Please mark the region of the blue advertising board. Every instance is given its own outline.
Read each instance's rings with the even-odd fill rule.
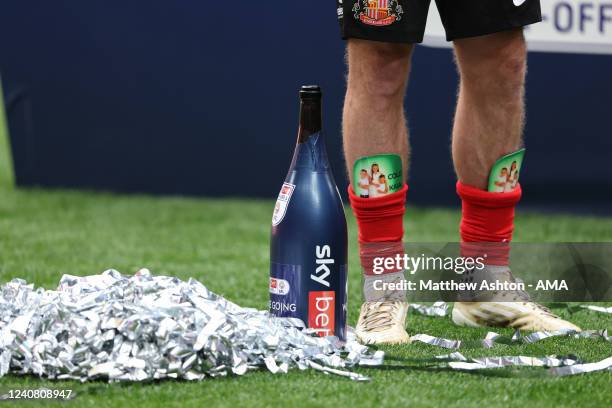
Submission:
[[[340,120],[345,82],[344,45],[340,39],[333,2],[250,2],[144,1],[122,2],[64,0],[3,3],[0,15],[0,64],[17,184],[23,186],[82,188],[127,192],[213,196],[249,196],[275,198],[288,168],[297,130],[299,85],[319,83],[324,91],[324,123],[333,170],[341,191],[347,183],[341,149]],[[525,190],[524,204],[563,210],[611,211],[612,187],[610,114],[612,106],[612,56],[605,51],[612,42],[611,1],[571,2],[543,0],[547,20],[536,34],[527,33],[535,51],[530,54],[527,99],[526,160],[521,181]],[[413,148],[409,202],[418,204],[457,205],[449,146],[457,82],[450,49],[421,46],[415,54],[407,104]],[[431,22],[426,42],[437,47],[435,24]]]

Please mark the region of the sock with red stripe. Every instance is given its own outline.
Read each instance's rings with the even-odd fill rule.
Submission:
[[[406,194],[408,187],[405,183],[402,189],[394,193],[374,198],[362,198],[356,195],[350,185],[348,189],[349,199],[358,224],[360,258],[363,271],[366,276],[374,276],[373,267],[374,258],[381,257],[394,257],[399,253],[402,257],[404,253],[402,240],[404,231],[403,224],[403,218],[405,211]],[[401,270],[389,270],[382,273],[390,273],[401,272]]]
[[[460,226],[461,244],[461,254],[465,257],[485,257],[485,264],[492,265],[507,266],[509,257],[510,245],[514,228],[514,219],[515,207],[521,197],[522,192],[519,184],[513,191],[500,193],[484,191],[457,181],[456,190],[462,201],[462,217]]]

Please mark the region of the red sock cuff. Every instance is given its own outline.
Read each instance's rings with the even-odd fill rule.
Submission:
[[[403,256],[404,252],[402,240],[404,231],[403,226],[403,218],[405,211],[406,193],[409,187],[405,184],[400,191],[380,197],[370,198],[364,198],[356,196],[351,186],[348,189],[349,199],[358,224],[360,261],[365,275],[374,275],[374,258],[381,258],[394,257],[398,255]],[[386,270],[382,273],[390,273],[397,272],[396,270]]]
[[[518,184],[514,190],[510,192],[503,192],[501,193],[485,191],[462,183],[459,180],[456,185],[456,191],[463,201],[463,203],[466,203],[481,207],[493,209],[506,208],[513,208],[521,198],[522,192],[520,184]]]
[[[509,256],[509,244],[511,240],[514,227],[514,215],[515,207],[523,194],[519,184],[512,192],[498,193],[485,191],[457,182],[457,192],[462,200],[462,218],[460,226],[460,230],[462,245],[462,255],[474,257],[488,254],[486,263],[494,265],[507,265]],[[492,243],[485,245],[467,245],[470,243]]]
[[[371,198],[362,198],[356,195],[350,185],[348,191],[350,203],[358,223],[359,235],[359,242],[376,242],[401,241],[403,237],[403,216],[405,212],[406,193],[409,187],[405,184],[402,189],[394,193],[379,197]]]

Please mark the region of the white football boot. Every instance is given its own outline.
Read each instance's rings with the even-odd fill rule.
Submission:
[[[390,283],[396,283],[404,279],[403,272],[365,277],[364,290],[365,301],[361,306],[359,318],[355,331],[358,341],[364,344],[404,344],[410,342],[409,337],[405,329],[405,322],[409,305],[406,301],[405,291],[387,290],[374,290],[375,281],[380,281],[375,285],[381,288],[381,282]]]
[[[552,313],[546,308],[538,303],[522,301],[523,302],[455,302],[452,314],[452,319],[454,323],[461,326],[482,327],[492,326],[497,327],[510,327],[516,329],[531,331],[555,331],[565,329],[581,331],[579,327],[559,317]]]
[[[528,294],[522,291],[489,292],[485,295],[474,292],[460,294],[460,299],[465,299],[466,301],[455,302],[452,312],[452,319],[454,323],[461,326],[480,327],[509,327],[529,331],[555,331],[564,329],[582,331],[579,327],[557,316],[545,307],[530,300]],[[509,269],[505,267],[487,266],[484,271],[469,279],[479,282],[483,279],[488,280],[496,279],[503,281],[516,282]]]

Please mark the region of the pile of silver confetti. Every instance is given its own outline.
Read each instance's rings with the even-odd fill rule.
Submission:
[[[0,287],[0,377],[8,374],[32,374],[53,379],[74,379],[82,381],[101,378],[111,381],[143,381],[168,378],[191,380],[230,375],[241,375],[250,370],[265,367],[272,373],[287,373],[290,368],[311,369],[347,377],[359,381],[370,380],[367,376],[348,370],[357,366],[383,366],[385,357],[382,351],[372,351],[358,343],[350,329],[347,341],[343,343],[334,337],[318,338],[297,319],[273,317],[266,312],[239,306],[210,291],[197,280],[191,279],[186,282],[174,277],[154,276],[145,268],[129,278],[111,269],[101,274],[82,277],[63,275],[57,290],[36,289],[21,279],[15,279]],[[547,375],[562,376],[612,369],[612,357],[593,363],[586,363],[573,356],[511,356],[468,358],[456,351],[447,355],[435,356],[427,361],[419,359],[421,363],[434,363],[435,367],[461,371],[490,369],[513,366],[547,367]],[[421,333],[412,336],[410,340],[448,349],[491,348],[498,344],[531,343],[557,336],[611,340],[606,330],[578,332],[571,331],[535,332],[524,336],[517,332],[511,337],[491,332],[482,340],[465,342],[437,337]],[[411,304],[410,311],[431,317],[447,317],[449,304],[437,302],[430,306]],[[611,313],[610,309],[597,306],[581,306],[592,311]]]
[[[343,345],[334,337],[323,338],[313,336],[298,319],[273,318],[266,312],[241,307],[210,291],[198,281],[191,279],[186,282],[174,277],[154,276],[145,268],[130,278],[114,270],[86,277],[63,275],[57,290],[36,289],[21,279],[15,279],[1,287],[0,308],[0,377],[8,373],[33,374],[55,379],[75,379],[83,381],[98,378],[105,378],[111,381],[142,381],[167,378],[194,380],[231,374],[241,375],[249,370],[264,366],[274,373],[285,372],[292,367],[303,369],[310,368],[359,380],[369,378],[341,369],[357,365],[382,364],[383,352],[369,353],[367,347],[358,344],[353,336]]]

